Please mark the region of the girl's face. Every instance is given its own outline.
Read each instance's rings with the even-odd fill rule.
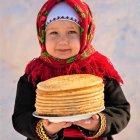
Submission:
[[[45,42],[47,52],[54,57],[62,59],[66,59],[71,57],[77,55],[80,49],[80,30],[79,26],[75,23],[70,21],[64,20],[56,20],[58,21],[54,21],[48,25],[47,24],[46,31],[46,44]]]

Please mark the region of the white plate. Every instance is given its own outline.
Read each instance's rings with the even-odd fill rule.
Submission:
[[[34,111],[33,114],[33,116],[39,118],[43,119],[47,119],[51,122],[56,122],[54,123],[60,122],[64,122],[62,121],[68,122],[72,122],[81,120],[90,118],[92,115],[100,112],[104,110],[104,108],[99,111],[97,112],[92,113],[94,112],[90,113],[78,115],[68,116],[59,117],[55,117],[41,116],[36,115]]]

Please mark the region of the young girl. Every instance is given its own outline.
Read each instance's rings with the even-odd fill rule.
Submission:
[[[112,135],[118,133],[125,128],[130,118],[130,108],[129,104],[126,99],[120,86],[123,82],[121,78],[107,57],[94,50],[91,44],[93,38],[95,27],[93,20],[92,14],[87,4],[81,0],[48,0],[43,6],[39,12],[37,19],[37,27],[38,37],[41,48],[41,54],[38,58],[34,59],[28,64],[26,68],[25,73],[20,79],[17,86],[17,92],[14,112],[12,118],[14,127],[18,132],[27,137],[27,140],[47,140],[51,139],[62,140],[60,139],[69,140],[113,140]],[[32,116],[32,114],[35,110],[34,104],[35,104],[36,93],[35,92],[37,83],[48,79],[54,77],[68,74],[93,74],[101,77],[104,81],[105,87],[104,91],[105,99],[105,110],[100,113],[94,115],[88,119],[75,122],[66,122],[54,123],[47,120],[40,119]]]

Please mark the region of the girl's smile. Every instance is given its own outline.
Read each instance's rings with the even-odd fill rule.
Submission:
[[[59,51],[61,53],[65,53],[71,51],[71,49],[60,49],[56,50]]]

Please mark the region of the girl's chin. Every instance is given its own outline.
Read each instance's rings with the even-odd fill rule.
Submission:
[[[63,60],[73,57],[73,55],[68,56],[64,56],[60,55],[62,56],[57,56],[54,58],[63,59]]]
[[[63,59],[64,60],[69,58],[71,57],[56,57],[59,59]]]

